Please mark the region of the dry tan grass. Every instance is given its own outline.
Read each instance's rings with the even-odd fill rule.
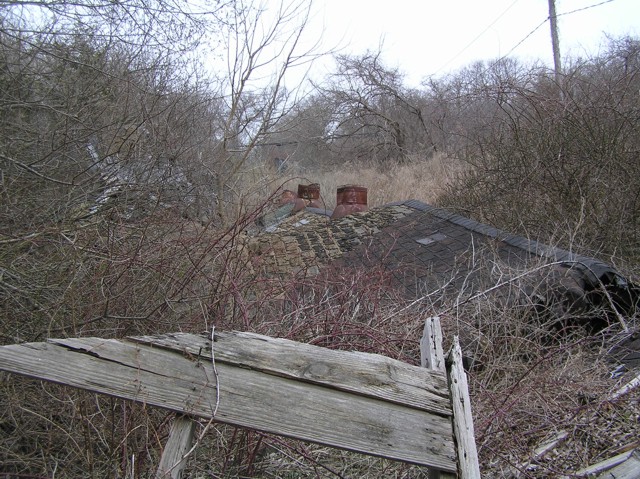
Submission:
[[[324,200],[328,208],[334,208],[336,201],[336,191],[338,186],[350,184],[368,187],[368,207],[380,206],[391,202],[412,199],[416,199],[432,204],[457,175],[464,170],[465,166],[462,162],[443,154],[439,154],[427,160],[417,159],[406,164],[397,164],[376,166],[350,163],[345,164],[339,168],[306,173],[295,177],[283,177],[281,183],[284,188],[296,191],[298,183],[319,183]]]

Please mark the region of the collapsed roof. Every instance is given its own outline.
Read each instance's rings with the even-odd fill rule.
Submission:
[[[416,200],[406,200],[332,220],[330,212],[315,208],[308,208],[288,217],[290,210],[262,217],[262,231],[249,239],[248,247],[255,272],[269,275],[287,275],[302,273],[307,276],[339,270],[380,268],[386,273],[391,287],[400,292],[410,301],[423,301],[437,312],[443,305],[463,302],[491,290],[500,301],[526,301],[540,306],[560,318],[572,315],[596,330],[635,312],[640,300],[640,288],[632,284],[614,267],[602,261],[506,232]],[[502,287],[515,284],[517,290]]]

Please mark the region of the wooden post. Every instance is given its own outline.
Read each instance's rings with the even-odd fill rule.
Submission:
[[[555,4],[555,0],[548,0],[549,8],[549,17],[550,23],[552,44],[554,63],[554,70],[556,83],[559,85],[560,83],[560,77],[562,69],[561,62],[559,40],[556,11]]]
[[[425,368],[442,372],[446,372],[446,367],[442,344],[442,334],[439,316],[427,318],[420,343],[421,361],[421,366]],[[444,472],[434,469],[429,469],[429,477],[432,479],[454,479],[457,475]]]
[[[156,479],[181,479],[183,471],[186,465],[186,460],[185,456],[192,445],[196,421],[189,417],[184,415],[177,415],[174,420],[169,436],[161,457],[156,477]]]
[[[420,344],[421,358],[421,366],[425,368],[431,369],[445,373],[446,369],[442,344],[442,335],[439,316],[428,318],[425,322],[423,334]]]
[[[480,473],[474,430],[470,399],[468,392],[468,383],[462,360],[462,354],[458,338],[454,335],[454,342],[449,355],[449,383],[453,412],[453,424],[458,460],[458,470],[461,478],[480,479]]]

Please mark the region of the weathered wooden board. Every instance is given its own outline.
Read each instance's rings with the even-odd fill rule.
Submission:
[[[596,477],[599,479],[637,479],[640,475],[640,450],[635,449],[613,457],[599,463],[580,470],[573,474],[571,477]],[[568,479],[569,476],[563,476],[563,479]]]
[[[474,429],[466,372],[464,371],[461,348],[457,336],[455,336],[450,354],[449,382],[451,393],[451,400],[454,412],[453,428],[457,443],[457,453],[460,476],[464,478],[475,479],[481,479]]]
[[[402,404],[443,415],[452,415],[445,369],[435,371],[417,367],[383,356],[359,352],[330,350],[325,348],[252,333],[240,332],[224,333],[216,333],[215,348],[216,362],[232,364],[283,377],[295,379]],[[169,335],[130,338],[131,340],[156,347],[161,347],[187,354],[211,359],[210,339],[206,336],[178,333]]]
[[[442,344],[442,332],[439,317],[435,316],[426,319],[422,337],[420,342],[421,362],[421,367],[446,373],[446,366]],[[454,479],[457,475],[450,472],[446,472],[430,469],[429,474],[429,479]]]
[[[433,467],[445,471],[455,471],[456,465],[450,416],[438,414],[297,379],[298,372],[289,376],[263,373],[260,368],[252,369],[217,360],[219,348],[215,342],[216,364],[220,387],[220,402],[216,420],[222,422],[288,436],[350,450]],[[214,412],[216,397],[216,380],[211,360],[184,352],[130,342],[95,338],[80,338],[0,347],[0,369],[158,406],[190,415],[208,418]],[[312,357],[299,362],[306,365],[301,371],[314,378],[322,377],[324,371],[343,377],[342,382],[349,383],[348,373],[353,364],[338,373],[331,373],[333,366],[324,366],[324,358],[314,365]],[[392,374],[387,366],[371,366],[365,369],[367,374],[353,373],[357,384],[365,378],[373,385],[389,383],[393,378],[376,378],[375,371],[381,376]],[[259,354],[254,352],[253,361],[259,361]]]
[[[446,367],[442,343],[442,335],[439,317],[429,317],[425,322],[423,333],[420,343],[421,361],[421,367],[440,372],[446,375]]]
[[[598,479],[637,479],[640,475],[640,450],[634,450],[628,457],[615,466],[598,476]]]
[[[156,475],[156,479],[181,479],[183,470],[186,465],[186,461],[185,457],[192,445],[195,428],[195,421],[188,416],[178,415],[173,422],[167,443],[165,445]]]

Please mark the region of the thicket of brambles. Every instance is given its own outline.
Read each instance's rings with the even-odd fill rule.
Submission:
[[[611,39],[598,56],[568,60],[559,82],[547,67],[506,58],[480,63],[409,89],[400,72],[386,66],[376,51],[356,56],[335,55],[335,72],[300,89],[287,85],[288,76],[320,54],[302,41],[311,6],[305,1],[283,4],[277,15],[249,2],[123,1],[85,0],[76,2],[0,2],[0,344],[10,344],[76,336],[120,337],[180,330],[243,329],[334,347],[376,352],[412,362],[427,309],[405,308],[400,297],[386,288],[385,271],[334,278],[331,284],[297,278],[260,283],[247,274],[238,246],[243,233],[279,186],[288,181],[321,181],[329,205],[337,183],[366,183],[373,205],[414,197],[450,208],[501,228],[614,261],[632,280],[638,276],[640,257],[640,39]],[[557,463],[528,469],[519,459],[560,425],[585,439],[561,457],[576,468],[616,450],[599,436],[600,429],[574,429],[605,407],[607,366],[590,338],[569,336],[549,344],[548,330],[535,328],[521,309],[506,312],[488,299],[461,307],[444,327],[448,334],[476,334],[485,370],[471,376],[481,459],[487,473],[540,477],[554,473]],[[151,477],[168,430],[170,413],[4,374],[0,380],[0,474],[19,477]],[[280,477],[421,477],[427,473],[404,466],[335,452],[255,432],[219,427],[192,456],[192,475]],[[613,411],[620,438],[638,436],[626,403],[606,404]],[[576,380],[589,377],[588,388]],[[599,442],[591,451],[583,444]]]

